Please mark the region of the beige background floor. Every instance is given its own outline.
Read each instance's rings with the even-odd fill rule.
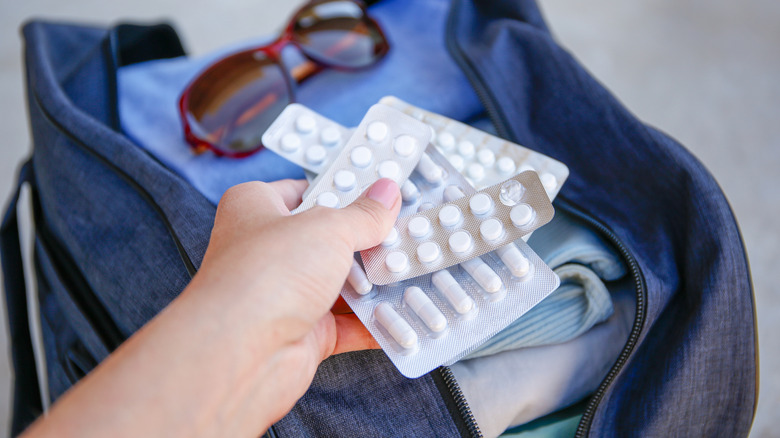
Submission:
[[[768,0],[748,0],[741,2],[718,0],[643,0],[631,2],[610,1],[540,0],[543,8],[560,42],[642,119],[676,137],[704,162],[719,181],[737,214],[751,261],[756,298],[762,371],[760,400],[752,435],[756,437],[780,436],[771,422],[780,408],[780,348],[776,338],[780,330],[780,294],[773,260],[780,260],[780,190],[780,144],[777,127],[780,123],[780,25],[780,3]],[[0,195],[4,198],[10,189],[16,164],[27,152],[29,144],[22,85],[21,46],[18,28],[29,16],[59,18],[104,24],[127,18],[150,20],[168,18],[176,24],[191,54],[200,54],[232,42],[276,30],[296,2],[245,0],[214,1],[142,0],[121,3],[102,0],[0,0],[0,133]],[[11,379],[7,356],[7,338],[0,335],[0,438],[6,433]]]

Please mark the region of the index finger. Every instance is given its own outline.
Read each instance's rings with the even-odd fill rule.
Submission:
[[[308,181],[302,180],[285,179],[268,183],[281,197],[288,210],[292,210],[300,205],[303,193],[309,185]]]

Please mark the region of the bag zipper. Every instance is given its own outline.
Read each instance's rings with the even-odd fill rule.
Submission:
[[[464,436],[468,436],[476,438],[482,438],[483,435],[476,421],[465,397],[450,367],[446,366],[442,366],[433,373],[434,380],[441,389],[442,385],[448,392],[451,395],[455,410],[460,415],[461,425],[456,420],[456,424]]]

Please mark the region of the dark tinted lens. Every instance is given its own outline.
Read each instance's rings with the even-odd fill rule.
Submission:
[[[355,2],[345,1],[329,1],[312,5],[303,9],[295,18],[293,30],[295,40],[306,54],[318,60],[333,66],[354,68],[367,66],[376,61],[384,52],[386,45],[383,37],[377,28],[365,15],[362,9]]]
[[[284,72],[280,66],[270,60],[262,53],[242,52],[231,56],[210,67],[191,85],[186,110],[192,133],[201,139],[230,154],[252,151],[261,146],[261,135],[291,100]]]

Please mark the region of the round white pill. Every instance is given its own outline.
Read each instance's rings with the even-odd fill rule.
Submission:
[[[454,168],[460,172],[464,169],[465,165],[464,158],[459,155],[449,155],[448,159]]]
[[[379,164],[377,170],[377,174],[382,178],[388,178],[398,182],[401,170],[399,165],[397,162],[390,160],[386,160]]]
[[[546,191],[550,192],[556,188],[557,184],[557,179],[552,173],[547,172],[540,174],[540,179]]]
[[[477,152],[477,159],[483,166],[488,167],[492,167],[495,162],[495,154],[489,149],[482,149]]]
[[[536,169],[533,166],[527,163],[523,163],[519,168],[518,173],[521,173],[527,171],[534,171],[535,173]]]
[[[417,211],[418,213],[423,212],[427,210],[429,210],[435,207],[435,206],[433,203],[429,202],[424,202],[419,206]]]
[[[401,135],[395,139],[393,147],[396,154],[404,158],[409,157],[413,155],[417,149],[417,140],[413,137],[409,135]]]
[[[322,163],[325,159],[327,155],[327,151],[323,146],[319,145],[315,145],[308,148],[305,153],[305,158],[308,163],[313,164],[318,164]]]
[[[358,146],[353,149],[350,153],[350,160],[352,164],[356,167],[360,168],[364,168],[368,166],[371,162],[372,158],[372,153],[370,149],[364,146]]]
[[[293,133],[288,133],[281,137],[280,146],[283,151],[291,153],[297,151],[301,145],[301,141],[299,136]]]
[[[409,264],[408,256],[404,253],[400,251],[395,251],[388,254],[385,261],[386,266],[389,271],[395,273],[400,273],[404,271],[408,268]]]
[[[439,210],[439,220],[441,224],[446,227],[452,227],[458,224],[461,220],[462,216],[459,208],[453,205],[448,205]]]
[[[493,203],[491,199],[488,195],[483,193],[480,193],[473,196],[469,201],[469,205],[472,212],[476,215],[483,215],[488,213],[492,210]]]
[[[534,213],[532,208],[527,204],[519,204],[510,209],[510,218],[513,224],[517,227],[522,227],[529,224],[533,218]]]
[[[414,237],[419,238],[426,236],[430,232],[431,226],[430,221],[426,217],[418,216],[413,218],[409,221],[407,226],[408,230],[410,236]]]
[[[338,208],[339,204],[338,197],[334,193],[330,192],[324,192],[317,196],[316,201],[317,205],[326,207],[331,208]]]
[[[330,146],[336,145],[341,139],[341,134],[337,127],[332,126],[328,126],[321,131],[320,138],[321,142],[325,145]]]
[[[475,147],[473,143],[467,140],[462,140],[458,145],[458,150],[459,154],[465,158],[469,158],[473,156],[475,152]]]
[[[440,147],[445,150],[451,150],[455,145],[455,140],[454,135],[447,131],[443,131],[438,134],[437,138],[437,142]]]
[[[400,189],[402,197],[403,202],[408,203],[414,203],[420,198],[421,194],[418,188],[414,183],[408,180],[401,185]]]
[[[439,246],[433,242],[425,242],[417,247],[417,255],[420,262],[425,263],[430,263],[438,259],[441,253]]]
[[[475,181],[479,181],[483,179],[485,175],[484,167],[480,164],[476,163],[473,163],[468,166],[467,173],[469,177]]]
[[[382,242],[382,246],[388,247],[393,245],[398,241],[399,235],[398,231],[394,226],[389,233]]]
[[[467,232],[463,231],[457,231],[450,236],[448,240],[449,246],[452,251],[459,254],[466,252],[472,247],[472,238]]]
[[[302,115],[297,118],[295,123],[295,127],[297,131],[304,134],[309,133],[315,128],[316,122],[314,118],[308,115]]]
[[[384,122],[378,121],[374,121],[369,124],[367,128],[366,134],[369,140],[373,142],[379,142],[383,141],[386,137],[388,132],[388,126]]]
[[[355,186],[356,181],[356,177],[354,173],[350,171],[346,170],[340,170],[335,173],[334,178],[334,184],[337,189],[341,191],[348,191],[352,190]]]
[[[508,157],[500,157],[497,162],[497,166],[499,171],[504,174],[509,174],[515,171],[516,166],[514,161]]]
[[[504,228],[502,223],[498,219],[492,218],[481,223],[480,228],[480,232],[484,240],[489,242],[500,238],[504,233]]]

